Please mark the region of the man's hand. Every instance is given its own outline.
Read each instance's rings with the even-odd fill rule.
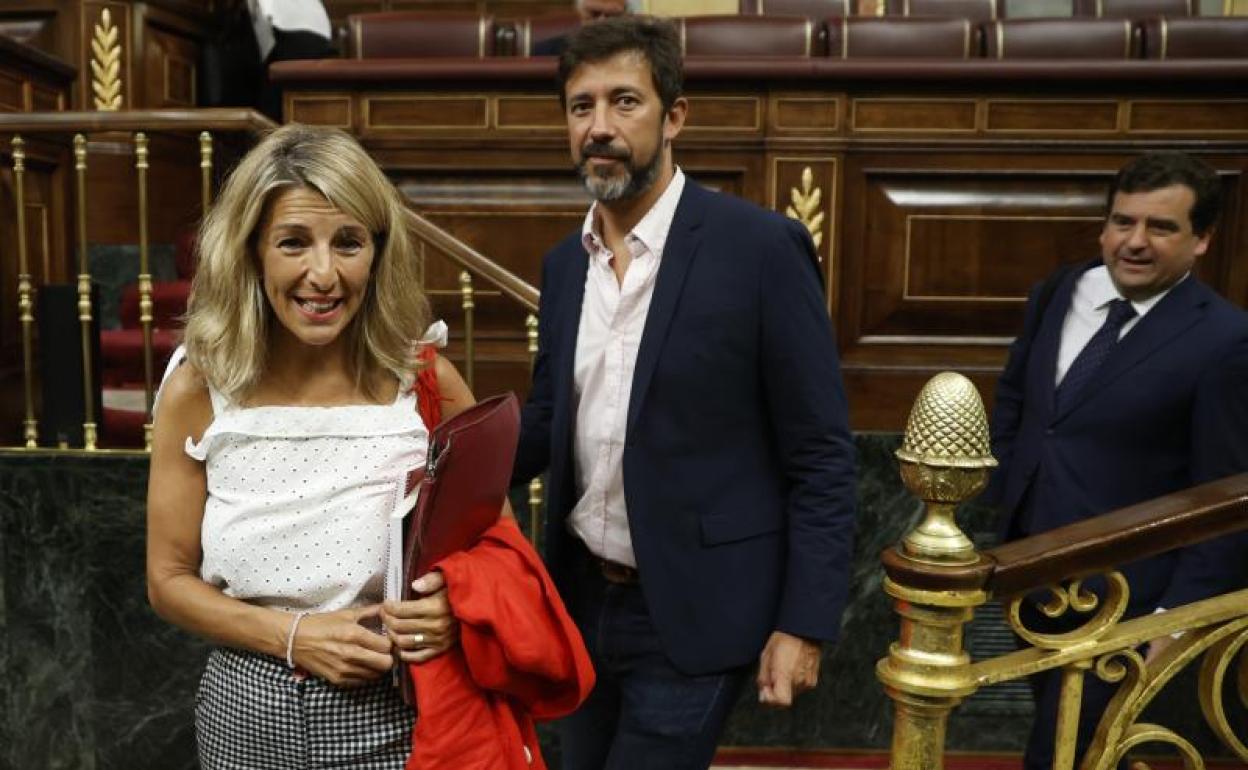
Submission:
[[[821,644],[776,630],[770,637],[761,655],[757,680],[760,703],[783,708],[791,705],[795,696],[816,686],[821,659]]]

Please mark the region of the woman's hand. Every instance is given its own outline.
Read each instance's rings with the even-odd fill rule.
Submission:
[[[424,662],[445,652],[458,643],[459,625],[452,613],[442,573],[435,570],[415,580],[412,588],[423,596],[419,599],[410,601],[387,601],[382,605],[381,618],[401,662]]]
[[[361,685],[385,675],[393,667],[391,638],[362,626],[363,621],[378,618],[381,614],[381,604],[332,612],[307,614],[299,623],[293,642],[293,661],[298,667],[337,686],[349,687]]]

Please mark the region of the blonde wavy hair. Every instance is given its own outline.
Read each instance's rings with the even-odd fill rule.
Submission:
[[[359,388],[372,396],[372,373],[382,369],[400,377],[413,369],[412,346],[423,334],[431,318],[428,302],[420,287],[420,256],[411,225],[412,215],[395,187],[354,139],[337,129],[290,124],[273,131],[252,149],[231,173],[201,227],[198,240],[199,263],[192,283],[185,332],[187,358],[215,389],[238,402],[256,386],[265,367],[272,314],[263,289],[256,246],[263,219],[278,191],[294,188],[311,189],[370,230],[375,246],[368,291],[354,319],[344,333],[348,338],[348,361]]]

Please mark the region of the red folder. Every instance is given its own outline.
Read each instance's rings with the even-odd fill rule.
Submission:
[[[409,472],[406,492],[419,488],[416,505],[408,515],[404,530],[401,593],[403,600],[418,599],[410,584],[447,556],[470,547],[498,520],[509,486],[519,434],[519,406],[514,394],[508,393],[486,399],[436,426],[431,433],[425,467]],[[401,676],[405,698],[413,705],[410,676]]]
[[[410,584],[442,559],[474,545],[483,532],[497,521],[509,486],[519,434],[519,409],[515,394],[508,393],[486,399],[438,425],[431,433],[425,467],[409,472],[407,487],[409,492],[419,486],[417,501],[405,528],[402,590],[404,600],[416,598]]]

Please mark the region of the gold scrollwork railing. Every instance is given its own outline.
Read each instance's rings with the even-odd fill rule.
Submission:
[[[946,723],[954,707],[979,688],[1058,668],[1062,682],[1055,736],[1054,770],[1070,770],[1076,761],[1077,725],[1087,675],[1119,686],[1098,726],[1082,764],[1083,770],[1109,770],[1139,745],[1161,743],[1176,749],[1187,770],[1204,769],[1204,760],[1191,742],[1166,726],[1138,721],[1144,709],[1183,668],[1203,656],[1199,688],[1203,715],[1224,746],[1243,761],[1248,761],[1248,749],[1230,726],[1222,704],[1223,685],[1234,660],[1248,641],[1248,589],[1123,621],[1131,589],[1115,565],[1248,528],[1248,472],[980,553],[954,523],[954,507],[980,491],[992,464],[982,403],[972,384],[960,375],[945,372],[929,382],[915,402],[899,457],[906,486],[925,502],[926,514],[921,524],[884,555],[885,587],[901,617],[901,635],[876,670],[895,706],[891,770],[941,770]],[[1007,620],[1014,633],[1030,647],[973,663],[963,647],[962,632],[976,608],[995,596],[1008,601]],[[1088,615],[1077,628],[1060,634],[1029,629],[1020,611],[1027,594],[1046,589],[1050,598],[1038,609],[1051,619],[1072,611]],[[1150,662],[1135,648],[1179,631],[1184,634]],[[1241,659],[1236,682],[1242,697],[1248,697],[1248,661]],[[1107,585],[1101,596],[1086,589],[1086,578],[1102,574]]]
[[[34,321],[38,290],[30,269],[26,209],[28,138],[37,137],[45,150],[68,138],[73,162],[73,206],[75,222],[67,237],[77,253],[76,264],[66,266],[66,272],[76,272],[77,294],[76,313],[81,332],[83,411],[83,450],[91,452],[99,450],[100,415],[95,412],[93,344],[94,324],[99,320],[93,317],[87,216],[90,134],[129,135],[133,143],[139,252],[138,283],[144,383],[144,446],[150,448],[154,369],[153,332],[154,314],[148,232],[150,205],[148,177],[151,166],[149,133],[198,135],[202,211],[206,212],[211,199],[214,146],[218,136],[239,134],[250,138],[270,129],[275,124],[248,110],[161,111],[35,113],[0,115],[0,133],[10,133],[18,259],[18,306],[21,337],[24,407],[23,448],[39,449],[39,421],[36,414]]]

